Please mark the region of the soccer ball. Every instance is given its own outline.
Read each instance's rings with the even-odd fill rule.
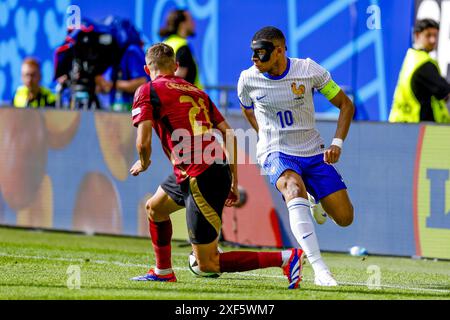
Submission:
[[[240,198],[239,202],[234,207],[241,208],[246,204],[247,200],[247,194],[246,189],[241,186],[238,186],[238,190],[239,192]]]
[[[220,273],[209,273],[200,271],[196,258],[192,250],[191,253],[189,255],[189,269],[195,276],[200,277],[213,278],[217,278],[222,274]],[[223,253],[223,249],[222,251],[219,247],[217,252],[222,253]]]

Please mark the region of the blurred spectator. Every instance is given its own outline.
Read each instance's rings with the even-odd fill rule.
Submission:
[[[189,11],[176,9],[170,12],[167,18],[165,26],[161,28],[159,33],[161,37],[165,38],[164,42],[174,49],[179,67],[175,74],[176,75],[195,85],[199,88],[202,88],[199,78],[199,72],[198,67],[187,39],[188,37],[195,36],[195,23]]]
[[[55,96],[50,90],[44,87],[40,86],[41,76],[40,63],[35,58],[27,58],[22,62],[21,75],[23,86],[18,87],[14,96],[13,105],[18,108],[25,108],[29,107],[33,108],[44,107],[54,107],[55,103]]]
[[[396,89],[394,95],[394,99],[389,119],[390,122],[408,122],[431,121],[441,123],[450,123],[450,118],[446,103],[450,96],[450,85],[441,75],[439,66],[437,61],[428,54],[436,49],[439,31],[439,24],[431,19],[418,20],[414,29],[414,47],[408,50],[401,69]]]
[[[142,48],[136,45],[130,45],[126,50],[119,65],[114,67],[110,67],[102,76],[96,76],[96,83],[100,93],[108,93],[107,102],[105,102],[103,98],[103,104],[110,105],[111,110],[122,112],[130,112],[132,106],[135,90],[149,80],[144,70],[145,62],[145,54]]]

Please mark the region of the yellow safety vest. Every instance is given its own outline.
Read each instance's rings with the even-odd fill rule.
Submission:
[[[36,108],[40,107],[53,106],[55,103],[55,97],[53,93],[49,90],[43,87],[40,88],[40,95],[39,100],[36,99],[30,102],[28,100],[29,89],[25,86],[20,86],[16,91],[14,98],[13,105],[18,108],[24,108],[29,107]]]
[[[420,122],[420,110],[421,106],[414,94],[411,84],[412,78],[416,71],[425,63],[430,62],[436,65],[440,74],[440,69],[438,63],[426,52],[421,50],[409,49],[404,60],[394,95],[393,103],[389,118],[389,122],[410,122],[415,123]],[[450,123],[450,116],[444,100],[439,100],[432,96],[431,101],[431,105],[436,123]]]
[[[182,47],[187,46],[188,44],[187,40],[175,34],[170,36],[163,42],[166,44],[172,47],[176,55],[178,50]],[[194,83],[194,85],[200,89],[204,88],[200,82],[199,75],[199,68],[194,58],[194,61],[196,69],[196,75]]]

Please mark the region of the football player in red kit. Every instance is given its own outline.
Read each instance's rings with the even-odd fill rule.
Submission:
[[[221,216],[224,205],[231,206],[237,203],[239,196],[238,189],[236,139],[232,130],[207,94],[181,78],[174,75],[177,68],[173,48],[160,42],[147,50],[145,70],[153,81],[143,85],[136,91],[132,111],[133,124],[137,129],[137,139],[136,143],[139,159],[130,169],[130,173],[135,176],[148,169],[151,163],[151,140],[153,127],[160,139],[164,151],[174,166],[174,172],[160,186],[157,191],[145,204],[149,220],[149,229],[156,260],[156,267],[149,270],[147,274],[131,279],[139,281],[160,281],[175,282],[176,278],[171,263],[171,248],[172,228],[170,214],[184,207],[186,208],[188,232],[193,251],[201,271],[211,273],[238,272],[270,267],[281,267],[288,279],[290,289],[297,288],[302,277],[303,253],[302,249],[292,249],[279,252],[263,252],[235,251],[223,253],[218,253],[218,238],[221,227]],[[225,151],[220,143],[220,139],[224,139]],[[222,136],[218,141],[217,132]]]

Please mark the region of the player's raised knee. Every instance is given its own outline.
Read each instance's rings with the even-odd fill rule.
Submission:
[[[279,189],[287,201],[289,201],[289,199],[293,199],[302,196],[302,193],[305,193],[304,188],[301,183],[300,183],[294,179],[290,178],[281,178],[277,184],[278,189]]]
[[[344,227],[350,226],[352,224],[354,217],[354,213],[353,206],[352,206],[346,210],[337,218],[334,219],[334,220],[339,226]]]
[[[154,220],[155,216],[154,204],[153,203],[151,197],[146,203],[146,207],[145,205],[147,216],[149,219]]]

